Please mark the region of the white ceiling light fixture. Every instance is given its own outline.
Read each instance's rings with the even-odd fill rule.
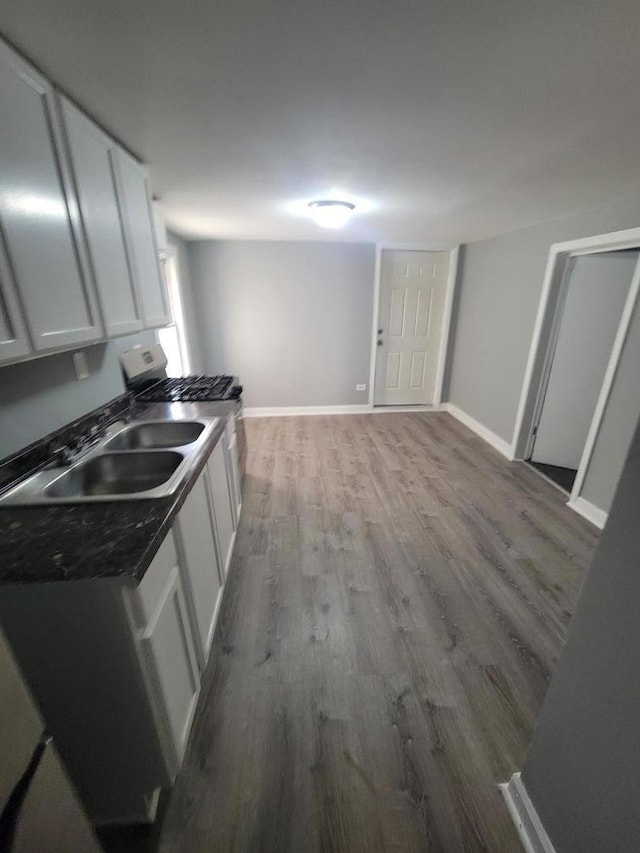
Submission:
[[[313,201],[308,204],[315,222],[320,226],[326,228],[335,229],[343,227],[350,219],[355,209],[355,204],[346,201],[327,199]]]

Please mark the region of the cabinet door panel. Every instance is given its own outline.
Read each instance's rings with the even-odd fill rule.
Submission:
[[[93,341],[101,338],[103,334],[86,262],[85,248],[82,243],[77,208],[71,189],[61,141],[53,91],[49,84],[4,45],[0,44],[0,219],[9,257],[35,349],[44,350]]]
[[[142,642],[152,660],[157,683],[162,697],[162,701],[179,765],[184,754],[199,690],[199,678],[192,643],[187,612],[177,566],[172,572],[165,597],[155,619],[143,634]]]
[[[234,528],[236,531],[239,525],[242,501],[237,442],[235,430],[231,439],[227,446],[227,459],[226,457],[230,494],[232,505]]]
[[[76,185],[81,215],[84,226],[106,333],[109,338],[142,330],[142,319],[124,238],[124,227],[119,208],[110,153],[115,143],[86,116],[66,99],[61,98],[61,107]]]
[[[0,238],[0,362],[15,359],[29,354],[32,350],[22,312],[17,296],[11,270]]]
[[[216,548],[204,476],[200,476],[186,500],[178,516],[176,523],[182,560],[186,573],[201,652],[201,664],[206,664],[214,632],[218,600],[221,590],[221,585]]]
[[[165,282],[160,267],[154,232],[153,218],[147,180],[146,172],[142,166],[120,148],[116,147],[112,152],[112,159],[117,180],[118,193],[125,222],[125,231],[137,289],[141,304],[145,329],[168,325],[171,321]]]
[[[223,576],[226,577],[231,557],[234,540],[234,516],[229,486],[223,441],[220,441],[213,452],[207,465],[209,486],[220,555],[220,563],[223,570]]]

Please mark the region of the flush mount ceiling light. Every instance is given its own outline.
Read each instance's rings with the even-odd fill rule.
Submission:
[[[310,202],[308,206],[311,210],[313,218],[318,225],[322,227],[335,229],[344,226],[350,218],[355,208],[355,204],[344,201],[327,199],[329,200],[319,200]]]

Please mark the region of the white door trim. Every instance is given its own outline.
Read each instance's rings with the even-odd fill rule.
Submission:
[[[621,317],[592,420],[589,430],[571,494],[570,502],[575,504],[580,497],[589,464],[611,392],[618,366],[628,334],[640,290],[640,256],[637,261]]]
[[[557,331],[562,290],[567,266],[571,258],[579,256],[619,250],[640,248],[640,227],[554,244],[550,247],[541,294],[520,397],[511,447],[512,458],[525,459],[532,440],[532,433],[553,351],[553,345]],[[569,502],[569,506],[575,509],[584,481],[609,396],[640,289],[640,259],[638,260],[617,332],[614,344]]]
[[[572,495],[567,504],[569,507],[600,529],[603,529],[608,518],[608,513],[597,507],[592,503],[580,495],[574,499]]]
[[[448,270],[444,304],[441,336],[437,370],[435,392],[433,406],[439,406],[442,401],[443,386],[445,373],[446,361],[449,345],[454,298],[458,272],[460,250],[460,246],[455,246],[449,253]]]
[[[532,454],[535,443],[534,429],[539,423],[541,416],[559,337],[563,312],[567,296],[571,273],[574,269],[571,256],[563,258],[556,271],[557,279],[557,292],[553,307],[553,316],[550,320],[550,324],[547,343],[540,375],[540,380],[537,386],[535,404],[532,412],[530,429],[528,433],[527,443],[522,455],[525,460],[529,460]]]
[[[445,363],[449,344],[452,315],[460,252],[460,246],[456,245],[452,248],[446,248],[422,245],[397,243],[393,244],[377,243],[376,250],[373,289],[373,317],[371,337],[368,406],[372,409],[375,405],[374,399],[377,346],[377,330],[379,326],[379,319],[382,251],[410,251],[433,252],[447,252],[449,256],[442,325],[433,407],[439,407],[441,403],[445,370]]]
[[[498,786],[503,796],[511,817],[526,853],[555,853],[555,849],[530,798],[519,773],[514,773],[509,782],[503,783]]]

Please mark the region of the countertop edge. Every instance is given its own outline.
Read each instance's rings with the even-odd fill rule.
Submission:
[[[0,537],[4,534],[6,551],[0,564],[0,587],[27,586],[34,584],[63,583],[103,579],[139,585],[191,491],[223,435],[229,419],[235,415],[236,405],[230,401],[219,401],[214,403],[158,404],[137,404],[136,417],[153,417],[171,420],[195,419],[202,417],[219,419],[201,447],[197,450],[174,493],[167,496],[126,501],[27,507],[13,506],[0,509]]]
[[[133,577],[136,581],[136,585],[140,583],[171,527],[190,492],[203,471],[210,457],[223,435],[228,419],[233,415],[229,413],[224,416],[220,416],[220,421],[215,426],[207,440],[194,457],[194,461],[184,481],[178,487],[172,496],[173,501],[168,510],[155,535],[150,541],[147,548],[134,568],[126,574],[118,574],[119,577]],[[106,578],[111,575],[101,575]]]

